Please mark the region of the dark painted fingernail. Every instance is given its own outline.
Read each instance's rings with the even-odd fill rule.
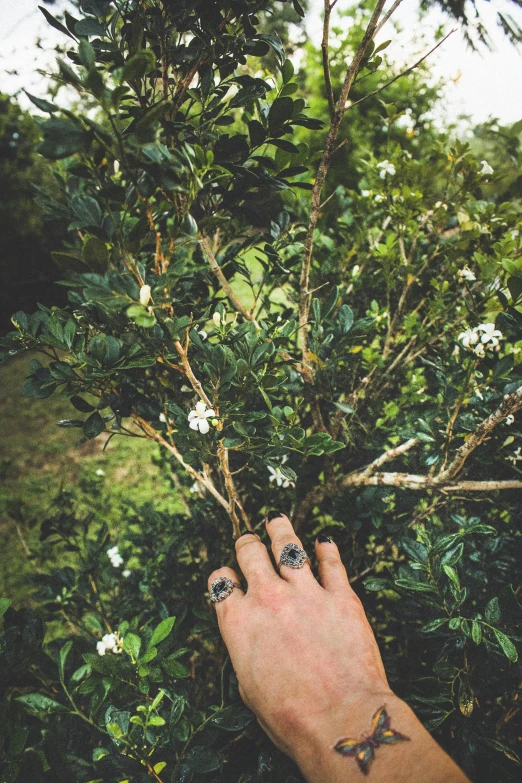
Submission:
[[[324,533],[320,533],[317,538],[318,543],[332,543],[332,539]]]
[[[244,532],[243,535],[251,534],[252,535],[258,535],[255,532],[255,531],[248,530]]]
[[[269,511],[267,515],[267,520],[268,522],[272,521],[272,520],[280,517],[284,515],[281,512],[277,511]]]

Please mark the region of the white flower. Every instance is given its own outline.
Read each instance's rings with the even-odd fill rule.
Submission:
[[[199,484],[196,480],[191,486],[189,489],[190,494],[191,493],[195,493],[199,492]]]
[[[216,328],[219,328],[221,323],[221,316],[218,310],[213,314],[212,319]]]
[[[444,202],[440,201],[437,201],[434,206],[435,209],[439,209],[441,208],[447,211],[448,207],[447,206]]]
[[[281,487],[286,488],[290,486],[295,487],[295,483],[289,480],[281,471],[280,467],[274,468],[268,465],[268,470],[270,474],[269,482],[271,483],[274,481],[276,482],[277,486]]]
[[[159,414],[159,421],[163,423],[167,423],[167,420],[165,415],[163,412]]]
[[[96,470],[95,474],[98,476],[105,476],[105,471],[104,473],[103,469],[100,468]]]
[[[360,266],[356,264],[352,269],[351,273],[352,275],[352,277],[354,277],[358,275],[360,271]]]
[[[503,339],[503,335],[501,331],[497,329],[495,329],[495,325],[491,323],[480,324],[477,328],[477,330],[482,332],[481,342],[488,345],[488,347],[495,347],[499,346],[499,339]]]
[[[148,285],[143,285],[140,289],[139,298],[140,304],[145,307],[147,307],[149,303],[151,296],[151,287]]]
[[[486,160],[482,160],[481,162],[482,168],[479,172],[479,174],[484,176],[491,175],[495,172],[494,171],[492,167],[490,166]]]
[[[130,577],[132,572],[131,571],[130,569],[125,569],[122,571],[122,575],[125,579],[126,578]]]
[[[191,410],[188,415],[189,427],[194,430],[199,430],[200,433],[204,434],[208,433],[210,427],[209,426],[208,418],[212,418],[216,415],[214,410],[212,408],[208,409],[206,403],[202,401],[198,401],[196,404],[195,409]]]
[[[515,465],[516,463],[517,462],[522,460],[521,448],[520,446],[515,450],[514,454],[506,458],[509,460]]]
[[[97,642],[96,648],[99,655],[104,656],[108,650],[116,654],[120,654],[122,651],[121,639],[117,633],[110,633],[103,636],[101,641]]]
[[[206,331],[204,330],[197,331],[199,332],[197,333],[201,336],[202,340],[204,340],[206,339],[208,335]]]
[[[117,545],[112,547],[107,550],[107,554],[110,560],[113,567],[118,568],[122,565],[124,561],[122,557],[119,553],[119,548]]]
[[[380,177],[384,180],[387,175],[394,176],[396,172],[395,165],[387,160],[385,160],[376,165],[379,170],[380,168]]]
[[[478,342],[479,338],[477,331],[473,329],[469,328],[459,334],[457,338],[462,344],[464,347],[468,348]]]
[[[514,423],[515,419],[514,420],[514,415],[510,414],[506,417],[505,422],[507,425],[511,425]]]
[[[460,346],[457,344],[456,343],[452,352],[452,356],[458,357],[460,354]]]
[[[120,170],[120,164],[118,160],[114,160],[113,166],[114,170],[114,173],[117,174]]]
[[[380,203],[384,201],[385,199],[384,195],[378,194],[374,197],[374,202],[376,203]]]
[[[472,270],[466,265],[463,269],[459,270],[458,275],[461,279],[469,281],[475,281],[476,277]]]
[[[370,190],[362,190],[361,192],[361,196],[366,198],[372,195]]]

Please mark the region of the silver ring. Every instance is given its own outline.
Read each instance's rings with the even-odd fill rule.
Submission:
[[[279,571],[282,565],[286,565],[292,568],[302,568],[310,558],[302,547],[295,543],[287,543],[284,547],[281,553],[278,568]]]
[[[238,583],[226,577],[219,577],[213,581],[210,587],[210,600],[215,603],[222,601],[228,597],[232,593],[234,588],[236,587],[243,590],[242,586]]]

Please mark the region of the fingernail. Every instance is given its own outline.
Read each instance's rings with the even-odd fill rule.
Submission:
[[[324,533],[320,533],[317,538],[318,543],[332,543],[332,539]]]
[[[284,515],[280,512],[278,511],[269,511],[267,515],[267,522],[273,521],[272,520],[280,517]]]

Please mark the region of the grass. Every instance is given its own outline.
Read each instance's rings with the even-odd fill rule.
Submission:
[[[79,445],[79,430],[56,427],[57,420],[79,416],[68,401],[53,397],[44,400],[26,399],[21,394],[29,357],[17,357],[0,366],[0,596],[8,596],[20,604],[31,594],[28,578],[34,568],[31,555],[37,549],[39,524],[46,516],[53,499],[63,487],[74,489],[81,505],[82,494],[94,482],[104,484],[110,501],[104,509],[109,526],[116,527],[127,503],[139,504],[153,500],[158,509],[174,513],[183,509],[168,477],[153,460],[159,455],[159,447],[150,441],[125,437],[113,438],[103,451],[104,436]]]

